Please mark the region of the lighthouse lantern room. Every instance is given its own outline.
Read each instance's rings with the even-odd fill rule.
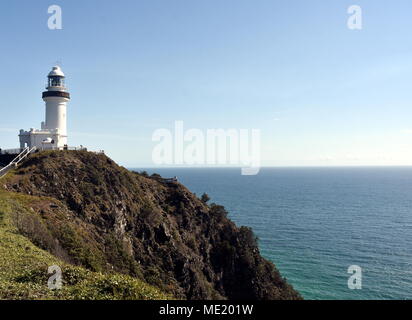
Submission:
[[[49,74],[46,89],[42,96],[45,103],[45,121],[41,123],[41,130],[31,128],[29,131],[20,130],[19,139],[20,137],[20,148],[22,149],[26,147],[36,147],[41,150],[60,150],[67,147],[67,104],[70,99],[70,95],[65,86],[65,75],[59,66],[55,66]]]

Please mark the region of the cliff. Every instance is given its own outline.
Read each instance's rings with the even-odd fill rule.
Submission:
[[[237,226],[226,217],[227,213],[223,207],[214,204],[208,205],[199,199],[181,184],[167,182],[157,175],[152,176],[131,172],[119,166],[104,155],[81,151],[64,151],[60,152],[43,152],[31,156],[18,168],[0,181],[3,197],[20,197],[18,202],[27,209],[8,212],[18,233],[31,241],[35,246],[70,266],[74,265],[100,275],[122,275],[147,286],[156,291],[152,298],[172,296],[179,299],[300,299],[299,295],[281,276],[274,265],[260,256],[255,236],[249,228]]]

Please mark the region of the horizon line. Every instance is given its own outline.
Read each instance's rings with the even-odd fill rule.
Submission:
[[[411,167],[412,169],[412,163],[407,165],[298,165],[266,166],[262,166],[258,167],[261,169],[292,168],[373,168],[377,168]],[[237,169],[248,168],[246,165],[245,167],[239,166],[166,166],[124,166],[125,168],[130,169]]]

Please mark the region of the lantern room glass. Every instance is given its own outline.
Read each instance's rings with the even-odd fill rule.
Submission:
[[[50,76],[48,79],[48,87],[64,87],[64,77],[58,76]]]

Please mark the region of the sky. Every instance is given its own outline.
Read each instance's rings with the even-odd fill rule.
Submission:
[[[412,18],[412,2],[408,0],[256,0],[121,0],[117,1],[97,0],[74,1],[42,0],[0,1],[0,149],[18,147],[18,129],[39,128],[44,116],[44,103],[41,98],[50,68],[59,61],[67,77],[66,82],[72,97],[68,107],[69,145],[74,146],[84,145],[93,150],[104,150],[114,160],[127,167],[153,167],[152,152],[156,142],[152,141],[153,132],[161,127],[173,130],[175,121],[184,121],[184,129],[259,129],[261,133],[261,166],[412,165]],[[49,6],[54,4],[62,7],[63,30],[50,30],[47,25]],[[351,30],[347,27],[348,9],[352,4],[362,7],[362,30]]]

